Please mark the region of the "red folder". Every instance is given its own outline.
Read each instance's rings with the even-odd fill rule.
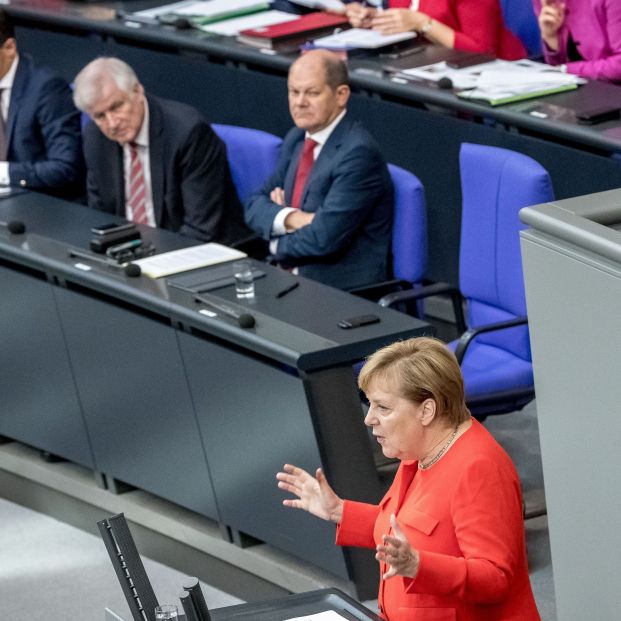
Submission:
[[[306,42],[313,39],[331,34],[337,29],[344,29],[349,28],[349,23],[346,17],[322,12],[316,12],[301,16],[297,19],[260,28],[242,30],[238,36],[240,42],[256,47],[270,49],[284,53],[295,51]]]

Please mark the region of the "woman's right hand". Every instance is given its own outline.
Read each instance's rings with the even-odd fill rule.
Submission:
[[[367,7],[358,2],[353,2],[345,5],[345,9],[344,12],[351,25],[356,28],[371,28],[371,22],[376,13],[376,9],[371,7]]]
[[[542,38],[548,47],[554,51],[558,51],[559,45],[558,36],[558,32],[564,22],[565,16],[565,3],[557,0],[542,0],[542,8],[538,17],[538,21],[541,32]]]
[[[286,499],[282,501],[285,506],[305,510],[319,518],[337,523],[341,522],[344,501],[336,494],[328,483],[321,468],[317,469],[314,477],[304,470],[298,467],[289,464],[285,464],[282,472],[277,472],[278,487],[297,496],[297,499]]]

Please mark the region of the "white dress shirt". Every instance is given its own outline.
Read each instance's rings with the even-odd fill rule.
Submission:
[[[152,194],[149,141],[149,114],[148,103],[145,97],[144,103],[145,109],[143,122],[135,141],[138,158],[142,166],[145,185],[145,205],[147,218],[149,226],[155,227],[156,225]],[[123,151],[124,178],[125,188],[125,197],[126,201],[125,212],[126,219],[132,220],[132,211],[127,202],[130,196],[130,184],[131,152],[129,144],[123,144]]]
[[[16,56],[8,72],[0,80],[0,89],[2,89],[0,100],[0,111],[6,127],[6,120],[7,122],[12,89],[19,60],[19,55]],[[10,185],[9,166],[7,161],[0,161],[0,185]]]

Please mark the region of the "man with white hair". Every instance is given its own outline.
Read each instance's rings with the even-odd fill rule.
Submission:
[[[129,65],[116,58],[99,58],[88,64],[75,78],[74,103],[93,120],[84,131],[84,150],[87,166],[88,206],[119,215],[138,223],[168,229],[200,240],[232,244],[248,236],[243,220],[241,206],[232,182],[226,156],[226,148],[199,112],[192,107],[146,94],[136,75]]]

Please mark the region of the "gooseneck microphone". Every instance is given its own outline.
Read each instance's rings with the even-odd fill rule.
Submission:
[[[15,235],[19,235],[24,234],[26,230],[26,225],[21,221],[13,220],[8,222],[0,221],[0,226],[8,230],[11,234]]]
[[[225,304],[208,299],[202,296],[195,296],[195,302],[208,306],[226,316],[236,319],[240,327],[246,329],[253,328],[256,324],[254,316],[248,313],[240,313],[233,308]]]
[[[440,78],[437,83],[438,88],[446,90],[454,88],[453,87],[453,83],[451,79],[445,76],[441,78]]]
[[[126,276],[133,278],[134,277],[139,277],[142,271],[140,265],[133,263],[128,263],[124,268],[124,272]]]

